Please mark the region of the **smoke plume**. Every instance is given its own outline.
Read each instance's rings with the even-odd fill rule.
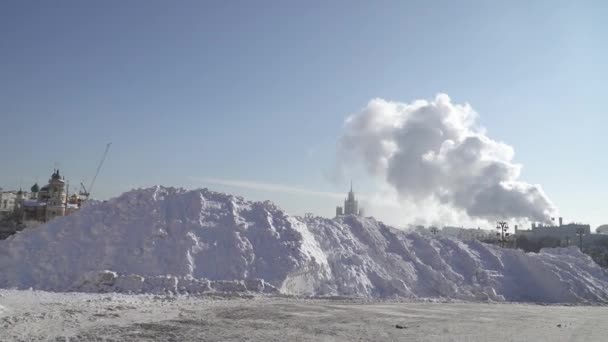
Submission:
[[[477,114],[468,104],[461,105],[452,103],[448,95],[440,94],[432,101],[418,100],[408,104],[377,99],[371,100],[365,108],[346,119],[343,134],[339,141],[340,167],[355,163],[362,163],[370,174],[383,178],[396,190],[401,200],[414,203],[430,199],[465,213],[471,218],[488,220],[513,219],[543,222],[549,221],[554,207],[539,185],[529,184],[519,180],[521,165],[513,163],[514,151],[510,145],[488,138],[484,129],[476,124]]]

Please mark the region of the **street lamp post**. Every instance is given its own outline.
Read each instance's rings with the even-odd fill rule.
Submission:
[[[506,240],[506,238],[510,235],[508,232],[508,226],[507,222],[503,221],[497,223],[497,225],[496,229],[500,230],[496,234],[499,238],[500,243],[501,241],[501,245],[504,249],[504,244]]]
[[[578,228],[577,230],[577,234],[579,237],[579,248],[581,251],[582,253],[583,249],[583,242],[582,238],[585,234],[585,230],[582,228]]]

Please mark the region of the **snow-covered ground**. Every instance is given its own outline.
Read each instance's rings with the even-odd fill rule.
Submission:
[[[302,219],[291,216],[269,202],[251,202],[239,197],[202,189],[189,191],[175,188],[154,187],[130,191],[110,201],[89,206],[72,215],[59,218],[39,227],[23,231],[0,242],[0,288],[36,289],[50,291],[157,293],[192,293],[236,292],[326,296],[339,295],[369,298],[447,298],[472,301],[506,301],[560,303],[604,303],[608,301],[608,273],[575,248],[550,249],[536,255],[479,243],[397,230],[370,218],[347,216],[336,219]]]
[[[364,302],[360,300],[309,300],[258,296],[251,299],[227,299],[206,297],[65,293],[54,293],[34,291],[0,290],[0,341],[197,341],[604,341],[608,333],[608,308],[597,306],[545,306],[529,304],[440,303],[422,302]]]

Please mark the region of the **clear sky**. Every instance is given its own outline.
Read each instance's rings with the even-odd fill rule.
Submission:
[[[490,136],[515,147],[515,161],[524,165],[522,180],[541,185],[566,219],[587,222],[595,226],[608,222],[608,190],[605,134],[608,124],[605,102],[608,76],[608,1],[134,1],[1,1],[0,11],[0,187],[12,189],[46,182],[56,164],[72,185],[90,182],[107,141],[114,143],[94,190],[94,198],[108,198],[135,187],[159,184],[192,188],[203,187],[236,193],[252,199],[271,199],[292,213],[301,214],[310,211],[330,217],[339,201],[334,194],[348,191],[348,182],[333,183],[326,176],[332,167],[344,119],[376,97],[407,102],[445,92],[457,103],[469,102],[480,115],[479,120]],[[374,183],[362,176],[355,179],[356,191],[374,193]]]

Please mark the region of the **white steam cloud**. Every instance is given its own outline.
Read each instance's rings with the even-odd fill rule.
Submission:
[[[372,99],[363,110],[347,118],[339,144],[339,165],[342,169],[349,164],[362,162],[369,173],[382,178],[396,190],[402,200],[414,203],[429,200],[437,201],[443,205],[464,212],[471,218],[487,220],[506,219],[526,220],[548,222],[555,209],[539,185],[528,184],[519,180],[521,165],[513,163],[514,149],[510,146],[487,137],[483,128],[476,124],[477,114],[468,104],[460,105],[452,103],[447,95],[439,93],[433,101],[419,100],[409,103],[392,102],[381,99]]]

